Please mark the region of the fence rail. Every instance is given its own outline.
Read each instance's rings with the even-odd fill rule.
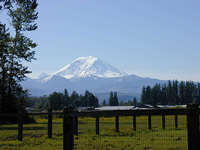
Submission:
[[[103,111],[97,110],[83,111],[79,112],[69,108],[65,108],[63,112],[52,112],[51,108],[50,110],[49,108],[48,112],[36,113],[28,113],[28,115],[36,116],[47,115],[48,117],[48,138],[52,138],[52,116],[55,115],[59,115],[63,117],[63,150],[73,150],[74,146],[74,135],[78,135],[78,118],[81,117],[91,117],[96,118],[96,122],[94,126],[96,127],[96,134],[99,135],[100,133],[100,128],[99,126],[101,119],[99,118],[104,117],[115,117],[115,130],[116,132],[120,132],[120,126],[119,121],[121,116],[131,116],[133,117],[132,124],[133,130],[136,131],[137,129],[136,125],[136,121],[138,116],[147,116],[148,129],[151,130],[152,128],[152,116],[156,116],[157,115],[162,116],[161,123],[162,121],[162,129],[166,129],[166,115],[173,115],[174,117],[174,122],[175,128],[178,128],[178,115],[187,115],[187,119],[188,141],[188,150],[196,150],[195,146],[200,146],[200,145],[197,139],[199,139],[200,137],[200,129],[199,127],[200,123],[199,119],[200,109],[195,105],[191,105],[186,109],[159,109],[125,110]],[[18,140],[21,141],[23,140],[23,114],[19,112],[18,114],[0,114],[0,118],[2,116],[18,116]]]
[[[99,110],[81,111],[79,112],[75,110],[68,113],[67,115],[73,116],[84,117],[110,117],[118,115],[119,116],[125,116],[138,115],[136,116],[148,115],[149,113],[152,115],[162,115],[163,113],[166,115],[173,115],[177,114],[178,115],[183,115],[187,114],[188,110],[189,109],[181,108],[179,109],[147,109],[129,110]],[[35,116],[47,115],[50,113],[48,112],[36,112],[32,113],[28,113],[28,115],[37,115]],[[18,116],[18,114],[16,114],[0,113],[0,116]],[[65,113],[61,112],[52,112],[52,115],[62,115]],[[200,110],[197,110],[198,113],[200,113]]]

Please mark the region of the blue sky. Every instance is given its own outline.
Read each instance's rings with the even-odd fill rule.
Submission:
[[[200,81],[200,1],[198,0],[135,0],[73,0],[54,2],[56,1],[45,1],[41,0],[38,7],[39,17],[37,21],[39,26],[38,30],[29,35],[39,44],[36,49],[36,56],[37,60],[28,65],[33,72],[32,77],[42,72],[50,73],[56,71],[76,58],[82,56],[94,56],[98,57],[123,71],[145,77],[150,77],[162,79],[167,79],[190,80]]]

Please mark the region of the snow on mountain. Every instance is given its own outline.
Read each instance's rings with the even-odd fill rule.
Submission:
[[[41,73],[38,77],[38,79],[42,80],[43,79],[47,78],[49,75],[46,73]]]
[[[120,72],[119,70],[112,66],[104,62],[100,59],[95,57],[90,56],[88,57],[80,57],[76,59],[70,64],[67,65],[56,72],[50,75],[45,74],[41,74],[37,79],[28,79],[21,83],[25,89],[28,89],[33,96],[37,96],[48,95],[55,91],[62,92],[66,89],[71,93],[75,91],[83,95],[85,91],[88,90],[92,92],[97,96],[100,101],[103,101],[103,99],[108,99],[110,91],[114,91],[118,92],[118,98],[123,101],[133,99],[133,97],[139,98],[143,87],[148,85],[152,86],[158,83],[162,84],[167,82],[166,81],[156,80],[158,79],[145,78],[134,75],[129,75],[125,73]]]
[[[77,78],[95,77],[106,78],[120,77],[126,75],[126,73],[123,73],[121,72],[116,68],[104,62],[100,59],[96,57],[90,56],[86,57],[80,57],[74,60],[71,64],[67,64],[67,65],[51,75],[45,78],[46,81],[50,79],[54,76],[60,76],[66,78],[66,79]]]

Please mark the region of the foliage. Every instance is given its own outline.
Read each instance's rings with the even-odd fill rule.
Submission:
[[[35,51],[32,50],[36,47],[36,43],[33,42],[31,38],[27,37],[25,34],[28,32],[36,30],[37,26],[35,22],[39,14],[36,12],[37,4],[37,0],[25,0],[27,1],[19,0],[0,0],[0,11],[6,11],[10,20],[9,24],[3,24],[1,19],[0,22],[0,112],[7,113],[15,113],[19,110],[17,109],[21,109],[25,112],[24,98],[27,96],[27,91],[21,87],[20,82],[24,80],[27,74],[30,73],[27,66],[25,66],[25,62],[31,62],[34,58]],[[6,121],[8,120],[12,121],[16,121],[17,118],[10,118],[9,117],[1,119]],[[9,26],[9,28],[6,27]]]
[[[119,105],[122,106],[138,106],[139,104],[139,103],[136,97],[134,97],[133,100],[124,101],[120,101]]]
[[[102,105],[104,106],[108,105],[106,103],[106,100],[104,98]]]
[[[134,97],[133,101],[133,105],[136,107],[138,103],[136,97]]]
[[[44,95],[45,96],[37,97],[27,97],[25,102],[26,106],[26,107],[33,108],[37,111],[39,111],[44,110],[48,108],[48,96]]]
[[[111,90],[109,98],[109,106],[118,106],[119,104],[118,99],[117,92],[114,92],[114,94]]]
[[[200,83],[195,83],[191,81],[185,81],[187,82],[181,81],[182,82],[174,81],[168,81],[168,85],[165,84],[161,86],[160,84],[156,84],[156,85],[152,87],[148,86],[147,87],[143,87],[142,91],[141,100],[142,103],[145,104],[158,105],[156,104],[168,105],[166,104],[173,105],[181,105],[191,103],[195,103],[199,104],[200,102]]]
[[[84,96],[80,95],[75,91],[74,90],[70,96],[66,88],[63,93],[58,92],[54,92],[48,96],[38,97],[31,97],[26,100],[27,106],[32,107],[39,111],[43,110],[47,110],[50,106],[53,110],[63,110],[64,107],[68,107],[70,106],[75,108],[76,107],[97,107],[99,104],[98,100],[94,95],[94,94],[86,90]]]

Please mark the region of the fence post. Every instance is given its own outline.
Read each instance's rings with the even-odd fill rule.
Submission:
[[[162,116],[162,129],[165,129],[165,115],[163,111]]]
[[[151,116],[150,111],[148,114],[148,129],[151,130],[152,129]]]
[[[78,117],[76,115],[74,118],[74,135],[78,136]]]
[[[63,117],[63,150],[73,150],[74,146],[74,139],[73,132],[74,134],[73,129],[73,117],[69,115],[71,114],[69,113],[73,112],[73,109],[71,108],[64,108]]]
[[[178,126],[178,116],[179,115],[175,114],[175,127],[177,130]]]
[[[52,138],[52,110],[50,107],[48,110],[48,138]]]
[[[96,117],[96,134],[99,135],[99,117]]]
[[[119,116],[117,115],[115,119],[115,124],[116,132],[119,132]]]
[[[133,130],[136,131],[136,114],[134,114],[133,117]]]
[[[200,139],[199,118],[199,110],[198,105],[193,104],[191,105],[187,105],[188,112],[187,113],[187,122],[188,138],[188,150],[198,150],[200,146],[199,137]]]
[[[23,140],[23,113],[22,109],[19,109],[18,112],[18,140],[21,141]]]

